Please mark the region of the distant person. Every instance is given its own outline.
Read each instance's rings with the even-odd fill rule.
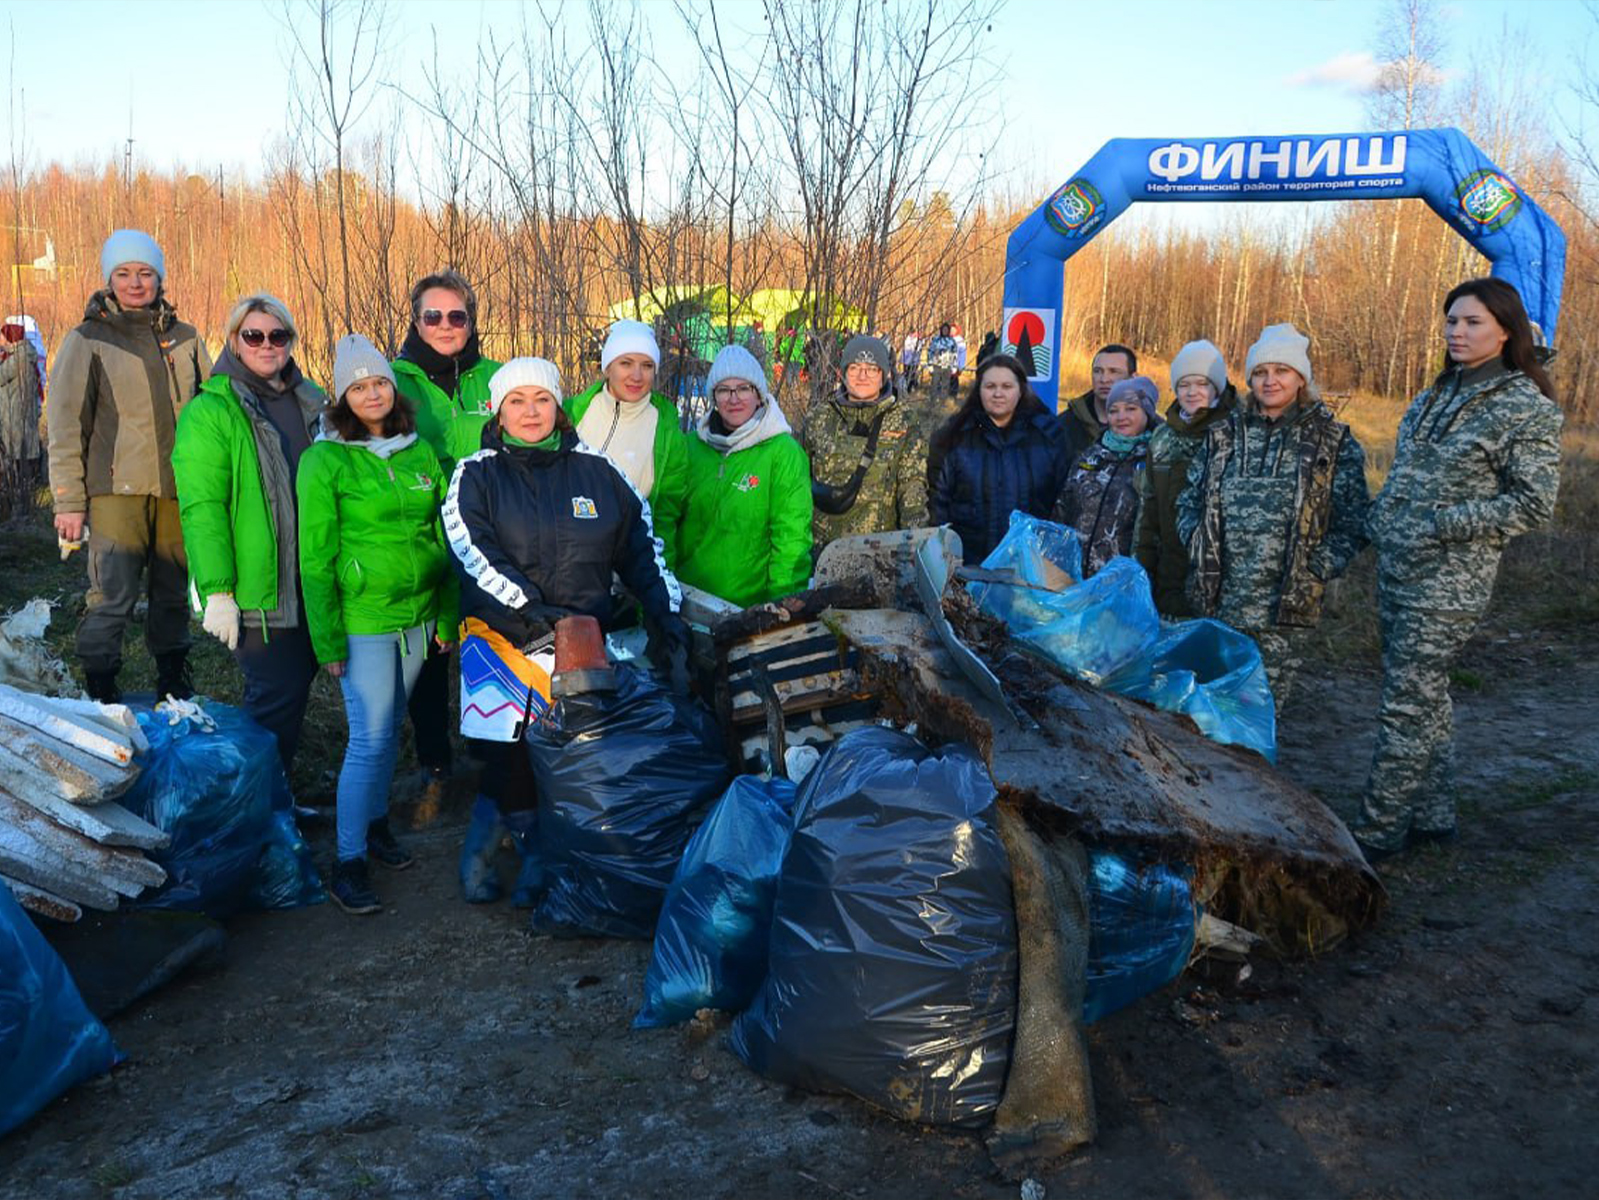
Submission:
[[[19,320],[0,325],[0,464],[6,471],[5,480],[17,495],[30,495],[41,477],[40,405],[41,381],[38,357]]]
[[[926,435],[894,388],[891,356],[885,343],[865,335],[856,335],[845,344],[836,393],[811,405],[802,422],[799,439],[810,460],[814,509],[812,532],[816,551],[840,536],[922,527],[927,522]]]
[[[1178,534],[1189,550],[1189,599],[1196,615],[1217,618],[1250,635],[1259,646],[1279,714],[1289,698],[1300,662],[1303,631],[1319,623],[1326,584],[1339,575],[1367,543],[1364,527],[1369,500],[1361,445],[1319,398],[1308,356],[1309,340],[1288,323],[1266,327],[1245,360],[1249,391],[1232,413],[1211,425],[1201,448],[1189,462],[1186,487],[1178,500]]]
[[[296,364],[297,327],[284,303],[259,292],[236,302],[226,324],[224,349],[209,380],[179,418],[172,457],[188,557],[191,595],[205,629],[232,652],[245,677],[243,709],[274,736],[286,775],[294,762],[317,664],[301,582],[298,547],[297,471],[315,436],[327,398]]]
[[[1094,355],[1091,365],[1091,385],[1089,390],[1070,400],[1058,416],[1063,426],[1069,456],[1081,454],[1100,440],[1106,426],[1106,403],[1111,389],[1116,383],[1137,374],[1137,357],[1133,349],[1113,342],[1102,347]]]
[[[34,351],[39,377],[39,393],[41,402],[48,390],[49,368],[49,358],[44,340],[34,317],[25,313],[4,317],[5,324],[16,324],[22,327],[25,339]]]
[[[1509,539],[1551,521],[1559,480],[1562,415],[1549,377],[1540,362],[1528,317],[1516,288],[1499,278],[1469,279],[1449,292],[1443,306],[1448,363],[1432,384],[1414,399],[1400,423],[1393,465],[1371,509],[1368,525],[1377,553],[1383,679],[1376,748],[1354,833],[1369,858],[1385,857],[1418,843],[1451,839],[1456,831],[1449,669],[1488,607],[1503,549]]]
[[[1110,390],[1105,406],[1107,426],[1097,443],[1069,460],[1068,476],[1055,508],[1055,520],[1076,530],[1082,542],[1084,579],[1094,575],[1114,557],[1130,555],[1158,395],[1157,387],[1148,377],[1139,375],[1117,382]]]
[[[936,400],[957,395],[960,366],[960,348],[951,331],[951,324],[946,322],[940,325],[939,332],[928,342],[927,353],[930,393]]]
[[[935,524],[949,524],[961,539],[963,559],[972,564],[981,563],[1004,536],[1014,510],[1047,519],[1065,480],[1067,466],[1058,422],[1033,392],[1021,364],[1009,356],[996,355],[979,364],[977,376],[960,410],[933,435],[928,460],[929,519]]]
[[[1141,477],[1139,513],[1134,538],[1134,555],[1148,574],[1156,607],[1162,616],[1175,619],[1193,615],[1185,590],[1189,564],[1187,547],[1177,534],[1177,499],[1186,484],[1187,467],[1211,426],[1227,418],[1237,403],[1236,390],[1228,380],[1226,363],[1220,350],[1206,339],[1184,345],[1173,359],[1170,375],[1174,398],[1149,439],[1146,468]]]
[[[984,361],[998,353],[999,347],[999,337],[995,331],[989,330],[984,335],[977,354],[977,364],[980,368]]]
[[[491,380],[492,421],[483,434],[483,451],[463,461],[453,477],[446,502],[445,525],[460,581],[463,631],[502,664],[497,670],[520,684],[529,707],[505,722],[502,737],[473,739],[485,765],[459,865],[463,897],[470,903],[490,903],[502,894],[492,861],[502,833],[507,827],[526,849],[536,827],[536,798],[530,761],[522,743],[520,718],[533,709],[527,648],[550,636],[562,616],[592,615],[604,629],[612,628],[612,578],[617,575],[640,604],[653,641],[671,667],[674,688],[687,690],[688,630],[677,614],[681,595],[650,526],[649,506],[616,462],[579,437],[562,405],[558,369],[545,359],[522,357],[504,364]],[[608,361],[635,350],[627,340],[650,332],[635,322],[620,322],[608,341]],[[539,891],[537,857],[525,853],[517,900],[529,904]]]
[[[602,378],[565,401],[564,407],[583,442],[611,459],[650,507],[654,532],[664,545],[667,568],[674,567],[679,549],[679,528],[686,485],[688,442],[680,427],[676,402],[653,389],[661,360],[660,350],[650,327],[634,320],[618,320],[611,325],[601,356]]]
[[[110,234],[101,251],[100,269],[107,286],[90,297],[83,322],[63,338],[46,403],[49,469],[57,535],[66,544],[80,543],[88,535],[88,589],[77,635],[77,653],[91,698],[106,703],[118,701],[123,634],[139,596],[141,577],[148,577],[148,606],[144,637],[156,664],[156,693],[185,699],[193,693],[186,660],[190,646],[187,589],[189,573],[172,460],[178,416],[198,392],[212,365],[204,343],[192,326],[182,322],[165,294],[165,255],[148,233],[123,229]]]
[[[476,452],[489,417],[489,380],[501,364],[482,354],[478,321],[478,301],[471,283],[451,268],[417,278],[408,292],[411,322],[398,358],[392,363],[395,389],[414,415],[417,435],[431,447],[447,480],[458,461]],[[415,817],[417,825],[427,825],[437,814],[453,771],[453,749],[450,738],[451,659],[430,641],[419,673],[409,691],[408,710],[422,786]]]
[[[337,342],[333,370],[335,403],[325,416],[318,440],[304,453],[296,479],[300,568],[314,657],[339,681],[349,734],[338,779],[336,864],[329,893],[347,913],[366,914],[382,910],[369,881],[368,859],[395,871],[412,865],[412,856],[393,834],[388,819],[389,796],[398,757],[407,696],[415,685],[431,647],[445,652],[457,638],[457,587],[439,516],[449,483],[430,444],[418,437],[408,401],[397,395],[392,367],[369,340],[353,333]]]
[[[732,345],[721,350],[709,367],[707,382],[713,407],[699,421],[689,445],[687,486],[682,525],[678,579],[745,608],[805,589],[811,573],[812,502],[809,463],[770,390],[759,362],[742,346]]]
[[[919,332],[912,331],[905,336],[900,355],[901,376],[904,388],[908,392],[914,392],[918,386],[921,360],[922,336]]]

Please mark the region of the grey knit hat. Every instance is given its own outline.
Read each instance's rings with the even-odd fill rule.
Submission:
[[[1156,418],[1156,408],[1158,401],[1158,388],[1148,376],[1135,375],[1115,383],[1108,394],[1105,404],[1107,414],[1112,406],[1119,402],[1133,401],[1143,408],[1150,422],[1154,422]]]
[[[725,347],[718,353],[709,368],[706,379],[705,390],[714,397],[715,387],[725,380],[734,378],[746,380],[757,388],[763,400],[771,398],[764,369],[751,352],[743,346],[733,344]]]
[[[886,380],[892,378],[893,372],[891,355],[887,345],[880,339],[863,333],[854,335],[845,344],[839,365],[841,371],[846,370],[851,365],[862,363],[878,367],[883,373]]]
[[[1196,375],[1205,377],[1213,384],[1218,398],[1227,390],[1227,369],[1223,353],[1209,340],[1201,339],[1182,346],[1172,361],[1169,380],[1174,394],[1182,378]]]
[[[395,384],[395,376],[387,360],[367,338],[358,334],[348,334],[336,343],[333,371],[333,392],[335,400],[342,399],[349,387],[359,380],[373,376],[380,376]]]

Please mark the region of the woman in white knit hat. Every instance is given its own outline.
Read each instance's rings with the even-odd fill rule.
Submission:
[[[1215,617],[1252,636],[1259,645],[1279,714],[1288,698],[1299,662],[1301,633],[1319,622],[1325,588],[1367,543],[1364,527],[1369,499],[1362,446],[1319,397],[1308,355],[1309,340],[1288,323],[1266,327],[1247,355],[1248,394],[1225,421],[1213,425],[1188,467],[1187,486],[1178,501],[1178,534],[1190,554],[1189,597],[1196,615]]]
[[[808,458],[793,435],[755,357],[741,345],[729,345],[718,353],[707,374],[707,388],[714,406],[699,421],[689,449],[689,466],[678,571],[679,579],[741,606],[756,604],[804,589],[810,576],[812,501]]]
[[[675,402],[653,389],[662,356],[652,329],[639,321],[619,320],[611,325],[601,351],[602,378],[563,402],[581,440],[610,458],[651,506],[655,534],[663,543],[667,567],[675,567],[679,548],[679,525],[687,479],[687,440],[681,430]]]
[[[1140,502],[1133,548],[1134,555],[1147,572],[1157,610],[1165,617],[1179,618],[1193,615],[1185,593],[1188,570],[1187,548],[1177,536],[1177,498],[1186,485],[1187,466],[1211,426],[1225,419],[1237,404],[1237,391],[1227,378],[1227,366],[1221,352],[1212,342],[1202,339],[1183,346],[1172,361],[1170,376],[1174,397],[1149,440],[1146,468],[1140,480]]]
[[[470,903],[492,902],[501,892],[491,863],[501,822],[523,841],[531,835],[535,806],[531,772],[520,742],[526,722],[547,710],[552,657],[539,658],[558,619],[586,614],[611,627],[613,572],[638,601],[653,642],[685,681],[689,632],[677,614],[681,594],[652,529],[650,507],[616,463],[581,441],[561,403],[561,382],[554,364],[539,358],[516,358],[501,366],[490,379],[491,422],[483,433],[481,450],[459,461],[444,508],[444,525],[461,580],[462,734],[476,741],[485,769],[460,865],[463,894]],[[518,902],[531,903],[537,890],[537,879],[525,876],[518,884]]]

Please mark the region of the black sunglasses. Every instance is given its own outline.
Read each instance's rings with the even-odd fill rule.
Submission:
[[[462,309],[456,309],[445,312],[435,309],[425,309],[421,314],[421,324],[430,327],[436,327],[447,320],[450,326],[458,329],[467,327],[468,321],[468,313]]]
[[[290,343],[292,336],[287,329],[280,327],[267,332],[257,328],[240,329],[238,335],[242,343],[256,349],[268,341],[273,348],[282,348]]]

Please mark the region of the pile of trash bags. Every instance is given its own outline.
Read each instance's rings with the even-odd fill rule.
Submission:
[[[236,707],[208,700],[203,703],[182,702],[136,713],[151,749],[140,757],[141,777],[119,803],[171,836],[171,845],[148,854],[168,872],[168,882],[138,899],[136,907],[174,909],[225,917],[241,911],[292,908],[321,902],[326,896],[309,851],[294,820],[292,799],[273,736]]]
[[[1016,582],[972,582],[967,586],[981,610],[1007,623],[1012,637],[1090,684],[1190,717],[1201,732],[1216,742],[1247,747],[1276,762],[1275,714],[1267,676],[1254,640],[1211,618],[1163,623],[1154,607],[1147,575],[1134,559],[1117,556],[1086,582],[1082,576],[1082,550],[1075,530],[1019,512],[1012,514],[1007,534],[983,562],[983,569],[1013,574]]]
[[[524,735],[538,792],[537,834],[529,848],[541,858],[544,888],[531,915],[534,929],[558,935],[651,938],[668,888],[690,838],[709,805],[722,793],[731,776],[718,727],[703,706],[675,694],[649,674],[622,663],[613,665],[617,688],[558,697]]]
[[[4,885],[0,883],[0,1137],[22,1124],[56,1097],[81,1082],[107,1071],[122,1059],[104,1025],[87,1009],[67,968]]]

